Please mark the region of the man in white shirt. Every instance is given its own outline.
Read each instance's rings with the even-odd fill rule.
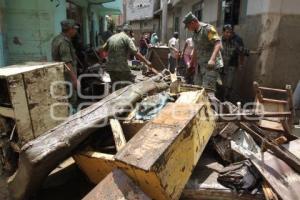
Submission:
[[[169,59],[169,69],[171,73],[174,73],[175,71],[176,65],[177,67],[177,62],[179,54],[179,36],[178,32],[174,32],[173,36],[169,41],[168,46],[170,50]]]

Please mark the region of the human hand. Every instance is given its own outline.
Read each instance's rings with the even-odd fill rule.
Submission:
[[[208,62],[207,68],[209,69],[213,69],[215,67],[216,63],[214,60],[210,59]]]

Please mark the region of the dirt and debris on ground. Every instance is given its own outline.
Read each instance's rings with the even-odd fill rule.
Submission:
[[[211,137],[209,142],[200,158],[193,172],[182,193],[181,199],[281,199],[295,200],[300,198],[295,192],[300,184],[299,171],[300,167],[299,156],[299,139],[290,133],[289,125],[291,112],[280,107],[280,112],[276,111],[272,113],[268,112],[269,116],[262,119],[255,119],[258,115],[248,110],[243,110],[240,107],[229,102],[221,102],[217,99],[210,96],[210,101],[215,102],[222,107],[221,112],[215,111],[217,125]],[[87,195],[95,185],[91,184],[86,175],[74,165],[71,171],[67,172],[62,172],[60,179],[61,181],[45,180],[44,184],[31,199],[37,200],[60,199],[81,199]],[[168,101],[175,101],[157,86],[158,81],[152,81],[145,85],[141,84],[139,89],[134,92],[139,92],[143,89],[154,91],[158,93],[143,100],[152,102],[152,107],[140,100],[134,116],[136,120],[142,120],[145,124],[156,116]],[[74,150],[87,149],[96,151],[104,147],[103,143],[109,143],[107,152],[117,153],[116,149],[113,145],[113,137],[108,139],[105,134],[100,135],[88,133],[89,137],[83,138],[79,145],[74,143]],[[0,199],[7,199],[8,195],[6,181],[6,177],[2,174],[0,181]],[[133,101],[144,96],[139,94],[132,97]],[[277,103],[282,104],[283,100],[273,100],[268,103]],[[97,111],[96,103],[91,112]],[[225,119],[230,116],[239,118],[237,119]],[[93,117],[98,117],[101,115],[97,112]],[[94,141],[101,141],[100,148],[98,149],[99,142]],[[167,88],[166,84],[162,84],[163,88]],[[113,104],[120,103],[116,99]],[[124,88],[120,93],[127,92]],[[101,130],[111,135],[111,133],[101,129]],[[89,132],[88,128],[82,131]],[[268,108],[273,107],[268,104]],[[105,127],[109,127],[108,123]],[[74,154],[73,150],[70,154]],[[51,179],[50,175],[47,179]],[[128,92],[128,95],[133,94]]]

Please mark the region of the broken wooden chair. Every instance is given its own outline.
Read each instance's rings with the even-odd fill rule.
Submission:
[[[289,85],[286,86],[286,89],[277,89],[265,87],[261,87],[256,81],[253,85],[255,92],[255,113],[289,113],[289,115],[285,117],[263,117],[259,120],[258,125],[260,127],[267,130],[282,132],[289,141],[291,138],[291,128],[293,120],[294,114],[293,107],[291,86]],[[271,96],[271,98],[267,98],[266,95]],[[277,99],[273,98],[277,96]]]

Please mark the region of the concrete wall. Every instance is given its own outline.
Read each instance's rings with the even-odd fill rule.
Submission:
[[[66,18],[66,0],[54,1],[46,0],[28,0],[24,1],[16,0],[0,0],[0,66],[10,65],[27,61],[51,61],[51,42],[54,37],[61,32],[60,22]],[[99,31],[99,18],[98,5],[92,6],[89,7],[87,1],[83,0],[69,0],[83,8],[83,35],[85,45],[90,43],[90,36],[89,17],[94,20],[94,37]]]
[[[204,2],[203,17],[202,15],[203,19],[202,17],[203,22],[206,22],[212,24],[216,24],[217,20],[218,12],[218,0],[205,0]]]
[[[253,81],[257,81],[262,85],[271,87],[284,88],[287,83],[294,87],[300,78],[300,69],[298,65],[298,59],[300,55],[300,6],[299,1],[293,0],[248,0],[247,11],[247,16],[243,24],[240,25],[236,31],[242,36],[247,47],[254,50],[260,47],[264,48],[261,55],[253,55],[248,58],[245,70],[240,73],[237,90],[244,99],[249,100],[253,97],[253,91],[248,89],[253,87],[252,86]]]
[[[5,46],[5,38],[4,21],[4,0],[0,0],[0,67],[5,66],[6,60],[6,52],[4,51],[5,47],[4,44]]]
[[[191,0],[187,1],[182,1],[175,6],[180,8],[180,11],[176,10],[176,8],[174,9],[177,17],[178,15],[180,18],[180,47],[183,48],[184,46],[185,41],[187,38],[192,36],[192,33],[188,32],[188,30],[184,28],[184,23],[183,25],[182,21],[187,13],[191,11],[194,5],[201,2],[198,0]],[[215,25],[217,21],[218,13],[218,0],[205,0],[204,3],[203,13],[202,18],[203,16],[203,22],[209,23]]]
[[[65,18],[66,9],[65,5],[65,1],[61,1],[57,8],[56,6],[56,2],[36,0],[28,0],[24,1],[14,0],[6,0],[4,17],[5,19],[6,40],[6,48],[3,50],[7,51],[7,63],[8,65],[30,60],[33,61],[42,61],[51,60],[51,43],[52,38],[59,32],[58,26],[60,21]]]
[[[127,1],[126,14],[126,21],[139,20],[147,18],[152,18],[153,16],[154,0],[129,0]]]

